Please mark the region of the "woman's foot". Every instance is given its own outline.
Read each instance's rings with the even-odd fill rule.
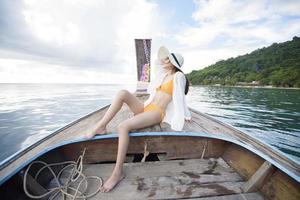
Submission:
[[[113,172],[111,176],[105,181],[104,185],[100,188],[100,192],[108,192],[112,190],[124,177],[125,179],[125,175],[122,173],[115,173]]]
[[[106,126],[102,126],[102,125],[98,127],[95,131],[91,131],[91,133],[85,134],[85,138],[89,139],[93,137],[98,134],[101,135],[107,133],[107,131]]]

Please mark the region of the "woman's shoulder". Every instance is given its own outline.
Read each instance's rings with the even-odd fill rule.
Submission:
[[[181,78],[185,78],[185,76],[183,72],[179,71],[177,71],[174,75],[174,77]]]

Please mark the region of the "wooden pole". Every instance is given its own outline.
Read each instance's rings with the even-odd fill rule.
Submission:
[[[142,94],[147,94],[147,88],[149,84],[150,80],[151,68],[151,39],[135,39],[136,58],[137,62],[137,87],[135,93]]]

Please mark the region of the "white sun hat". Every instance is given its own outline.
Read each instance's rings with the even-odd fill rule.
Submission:
[[[177,68],[182,72],[182,65],[184,64],[184,60],[183,56],[179,53],[170,53],[168,49],[164,46],[161,46],[158,51],[158,60],[161,60],[167,57],[169,57],[170,62]]]

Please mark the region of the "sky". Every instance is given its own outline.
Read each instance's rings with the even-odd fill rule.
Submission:
[[[136,56],[134,39],[151,38],[151,65],[154,65],[158,48],[162,45],[166,46],[171,52],[177,52],[182,54],[184,58],[184,63],[182,70],[186,73],[206,67],[220,60],[238,56],[269,45],[290,40],[295,36],[300,36],[300,0],[294,0],[188,0],[31,0],[0,0],[0,83],[114,83],[118,84],[127,83],[135,83],[137,79],[136,70]]]

